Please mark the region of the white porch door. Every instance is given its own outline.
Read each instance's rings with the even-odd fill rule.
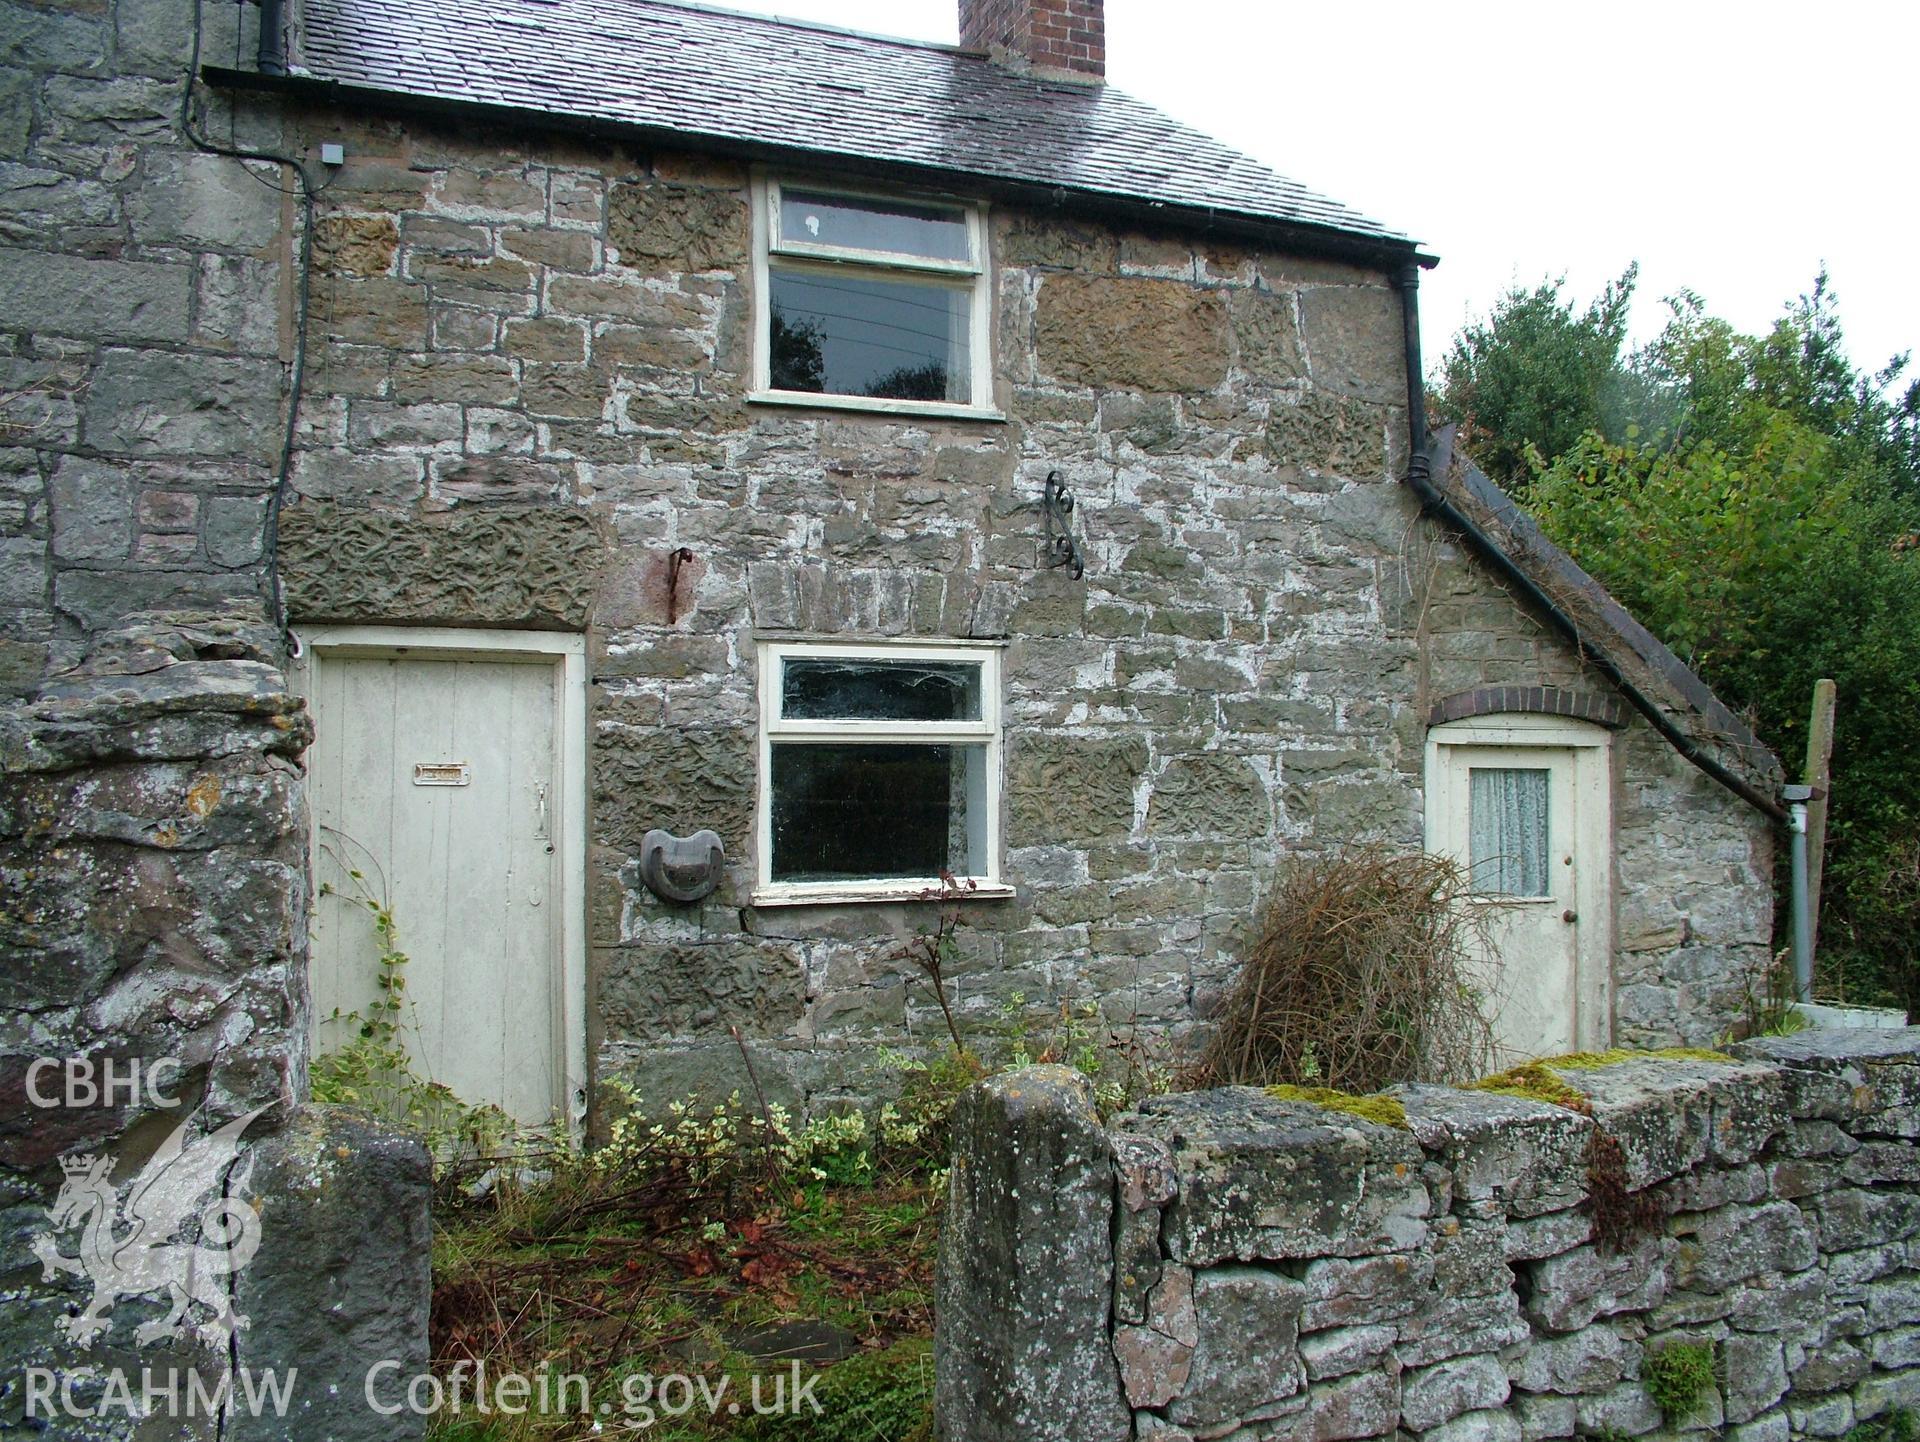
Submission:
[[[1451,857],[1467,870],[1483,924],[1484,946],[1476,946],[1479,973],[1493,1023],[1496,1066],[1607,1045],[1611,862],[1609,801],[1604,745],[1555,745],[1556,730],[1517,728],[1513,724],[1535,718],[1511,718],[1503,725],[1465,723],[1452,735],[1437,727],[1429,751],[1428,833],[1430,850]]]
[[[564,742],[568,685],[564,656],[422,646],[417,635],[395,633],[405,645],[367,644],[365,631],[312,635],[302,673],[317,732],[308,760],[315,884],[329,891],[317,898],[313,929],[312,990],[316,1054],[336,1049],[353,1034],[333,1013],[363,1013],[378,998],[381,945],[366,899],[391,906],[397,948],[408,956],[400,1024],[418,1070],[469,1103],[493,1103],[521,1122],[538,1125],[568,1119],[577,1011],[568,977],[569,838],[573,827]]]

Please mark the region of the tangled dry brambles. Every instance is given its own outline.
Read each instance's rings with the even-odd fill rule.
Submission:
[[[1365,848],[1335,856],[1297,861],[1286,870],[1248,947],[1239,979],[1222,1007],[1202,1064],[1205,1081],[1218,1085],[1314,1082],[1349,1092],[1367,1092],[1399,1082],[1462,1079],[1485,1069],[1492,1039],[1484,999],[1472,970],[1472,948],[1487,913],[1465,903],[1466,879],[1458,867],[1441,857]]]

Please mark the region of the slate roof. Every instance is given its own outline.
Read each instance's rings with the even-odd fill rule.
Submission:
[[[674,0],[303,0],[297,72],[322,80],[438,101],[503,106],[565,119],[632,126],[730,149],[800,151],[885,167],[904,166],[1076,193],[1122,204],[1204,211],[1411,250],[1408,238],[1299,185],[1112,87],[1021,77],[975,52],[715,9]]]

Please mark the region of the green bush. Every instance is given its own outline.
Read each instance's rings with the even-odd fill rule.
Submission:
[[[1550,533],[1730,701],[1747,706],[1758,731],[1796,777],[1804,756],[1813,683],[1830,676],[1838,686],[1828,857],[1822,918],[1823,991],[1858,1000],[1920,1005],[1920,731],[1910,721],[1920,702],[1920,547],[1912,543],[1920,509],[1871,476],[1834,477],[1834,446],[1776,415],[1746,455],[1703,446],[1681,452],[1633,442],[1618,446],[1590,437],[1540,473],[1531,500]]]
[[[1762,335],[1741,334],[1685,290],[1670,298],[1668,323],[1651,343],[1622,356],[1633,270],[1582,311],[1556,282],[1507,292],[1486,318],[1463,329],[1443,358],[1434,409],[1461,424],[1459,444],[1536,513],[1546,531],[1738,709],[1799,780],[1814,680],[1832,676],[1839,690],[1817,984],[1824,996],[1920,1006],[1920,730],[1910,723],[1920,692],[1920,383],[1908,380],[1904,355],[1873,372],[1853,366],[1825,274]]]

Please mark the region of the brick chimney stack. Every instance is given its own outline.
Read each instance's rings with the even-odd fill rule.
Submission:
[[[1105,58],[1103,0],[959,0],[959,37],[962,47],[985,51],[996,63],[1044,78],[1099,84],[1104,81]]]

